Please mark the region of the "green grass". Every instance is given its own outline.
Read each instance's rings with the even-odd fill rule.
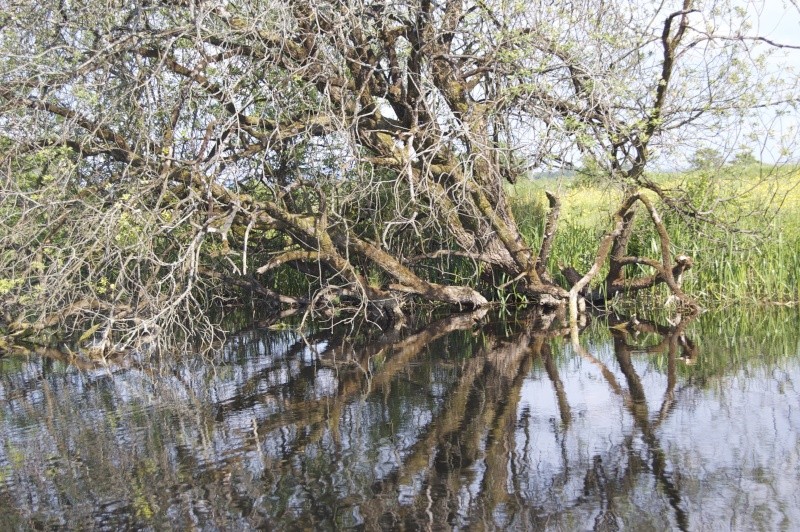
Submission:
[[[797,303],[800,299],[800,174],[796,168],[773,169],[753,165],[746,167],[726,167],[715,172],[699,171],[651,176],[663,188],[689,190],[688,201],[703,211],[712,211],[715,223],[702,222],[669,212],[665,205],[656,203],[671,236],[673,255],[686,254],[695,259],[695,266],[685,277],[683,288],[706,307],[748,302]],[[563,208],[549,268],[556,275],[559,264],[572,265],[580,271],[586,271],[594,259],[600,237],[610,228],[611,213],[618,208],[622,193],[610,186],[580,186],[569,178],[523,181],[510,189],[510,201],[521,230],[533,247],[539,248],[546,209],[545,189],[554,192],[561,198]],[[629,253],[659,258],[657,237],[648,218],[640,214]],[[667,295],[665,286],[652,289],[652,295],[660,298]],[[641,268],[640,273],[651,274],[649,268]],[[602,270],[596,281],[603,279],[606,272]]]

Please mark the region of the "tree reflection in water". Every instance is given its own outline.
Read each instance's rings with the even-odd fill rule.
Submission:
[[[681,406],[678,369],[702,356],[686,332],[688,320],[667,326],[641,322],[610,322],[611,341],[585,340],[550,316],[535,315],[513,323],[489,323],[482,313],[453,315],[409,333],[389,332],[377,338],[360,338],[352,331],[322,331],[302,338],[289,331],[246,331],[233,338],[215,364],[192,359],[168,366],[102,367],[75,360],[65,365],[54,351],[29,360],[5,359],[0,380],[4,442],[0,452],[0,528],[67,526],[105,528],[153,526],[231,528],[466,528],[551,529],[689,528],[710,523],[701,515],[703,483],[689,455],[662,442],[662,427]],[[770,513],[760,525],[772,523]]]

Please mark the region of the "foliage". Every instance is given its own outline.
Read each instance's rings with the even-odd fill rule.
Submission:
[[[698,212],[714,212],[714,218],[703,220],[679,215],[663,206],[671,230],[673,253],[697,257],[696,265],[685,277],[684,288],[699,298],[702,305],[712,307],[746,302],[757,303],[796,303],[800,298],[800,221],[797,214],[800,209],[800,174],[795,167],[771,168],[748,165],[738,172],[727,171],[718,173],[695,171],[659,175],[655,177],[664,187],[679,188],[686,191],[686,199]],[[580,185],[580,194],[569,194],[565,186],[562,229],[557,240],[558,256],[575,263],[593,255],[592,237],[607,229],[609,213],[596,209],[597,205],[608,204],[607,191],[600,187]],[[515,213],[519,218],[540,202],[544,188],[554,184],[535,181],[520,182],[510,190],[510,202]],[[649,225],[642,224],[631,243],[633,253],[651,254],[657,245],[657,236]],[[535,244],[540,238],[541,227],[531,231],[526,226],[525,237]]]
[[[753,150],[744,149],[736,153],[731,163],[734,166],[747,166],[759,164],[760,162],[755,156],[752,151]]]
[[[602,269],[608,290],[641,290],[663,283],[685,304],[692,299],[681,291],[668,251],[669,238],[660,220],[704,216],[706,205],[686,201],[686,189],[666,190],[646,173],[657,154],[712,136],[766,107],[787,111],[795,93],[790,83],[767,82],[762,43],[750,30],[746,16],[723,2],[681,1],[631,7],[628,2],[530,3],[484,2],[297,2],[266,0],[236,4],[155,1],[122,6],[86,1],[25,0],[8,5],[0,25],[0,157],[4,193],[0,200],[0,276],[3,343],[24,348],[86,340],[93,357],[158,341],[164,345],[218,338],[215,310],[248,301],[334,314],[345,310],[400,323],[418,300],[462,308],[487,306],[490,299],[528,301],[551,306],[570,304],[571,319],[577,319],[577,298]],[[578,235],[587,248],[573,255],[555,230],[558,207],[555,196],[515,218],[503,187],[543,166],[571,168],[578,157],[608,192],[588,215],[613,214],[613,231]],[[647,257],[630,256],[628,246],[641,243],[629,230],[638,208],[636,223],[656,226],[660,245]],[[621,277],[620,261],[634,261],[642,275],[631,283]],[[526,243],[520,230],[541,228],[536,249]],[[551,275],[544,265],[560,262],[565,268]]]
[[[711,148],[701,148],[696,150],[690,162],[693,169],[698,170],[710,170],[720,167],[724,161],[724,157],[718,150]]]

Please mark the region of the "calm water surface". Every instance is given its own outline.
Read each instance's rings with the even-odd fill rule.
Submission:
[[[757,310],[745,313],[707,314],[691,322],[619,324],[615,319],[597,318],[577,336],[535,317],[503,321],[475,315],[461,315],[382,334],[354,328],[300,335],[291,331],[249,330],[236,335],[215,357],[187,357],[179,362],[103,367],[39,356],[0,359],[0,530],[41,528],[110,529],[355,529],[790,530],[800,528],[800,352],[798,311]]]

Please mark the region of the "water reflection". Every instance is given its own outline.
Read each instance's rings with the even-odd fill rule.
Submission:
[[[705,316],[694,322],[673,320],[664,324],[611,318],[593,321],[580,336],[545,316],[533,315],[513,321],[496,322],[481,314],[454,315],[407,332],[342,329],[300,336],[290,331],[250,330],[233,337],[216,360],[188,359],[179,363],[106,367],[49,353],[27,359],[0,359],[0,529],[65,527],[111,529],[124,527],[436,529],[453,528],[554,529],[618,529],[789,528],[800,525],[796,484],[800,474],[800,404],[795,386],[800,370],[796,313],[780,312],[754,316]]]

